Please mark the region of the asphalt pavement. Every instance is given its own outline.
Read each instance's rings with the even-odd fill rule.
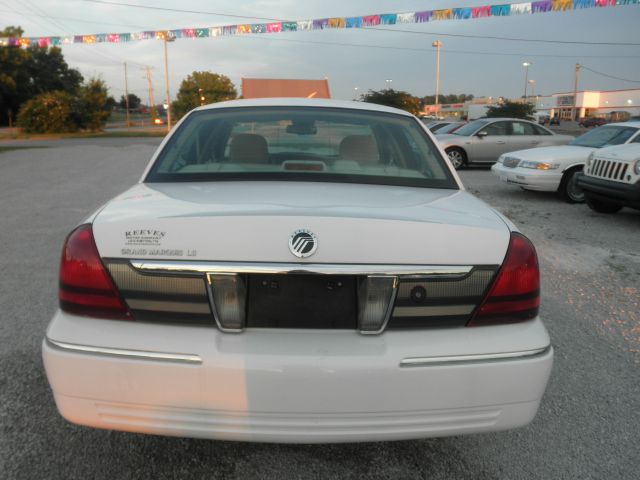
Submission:
[[[552,194],[532,193],[499,183],[486,168],[461,172],[467,188],[511,218],[538,247],[542,271],[542,316],[550,332],[556,354],[553,373],[539,413],[530,427],[497,433],[415,441],[336,445],[294,445],[250,444],[161,437],[97,430],[71,425],[58,415],[43,370],[39,348],[48,322],[56,307],[57,271],[61,245],[67,233],[96,207],[137,181],[160,138],[59,140],[42,145],[46,148],[0,152],[0,479],[216,479],[220,478],[263,479],[351,478],[356,479],[640,479],[640,260],[640,212],[626,209],[615,215],[594,214],[584,205],[568,205]]]

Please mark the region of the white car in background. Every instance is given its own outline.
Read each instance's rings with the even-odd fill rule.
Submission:
[[[557,192],[569,203],[584,202],[584,193],[577,183],[577,176],[582,170],[590,154],[600,148],[628,143],[635,143],[640,142],[640,122],[623,122],[610,124],[596,128],[574,139],[569,145],[563,146],[530,149],[511,152],[501,156],[492,168],[492,172],[503,182],[528,190]]]
[[[71,422],[101,428],[167,435],[264,442],[340,442],[407,439],[493,431],[523,426],[535,417],[551,371],[553,354],[549,336],[538,314],[541,293],[535,247],[508,220],[466,191],[431,135],[414,116],[399,110],[365,103],[299,99],[266,99],[223,102],[193,110],[165,138],[139,183],[112,200],[73,230],[65,241],[60,268],[59,308],[50,323],[42,346],[45,368],[59,412]]]

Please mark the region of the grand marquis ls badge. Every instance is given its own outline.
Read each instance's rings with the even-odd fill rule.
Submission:
[[[289,246],[290,250],[296,257],[303,258],[313,255],[317,249],[318,243],[314,233],[306,229],[301,229],[294,232],[289,239]]]

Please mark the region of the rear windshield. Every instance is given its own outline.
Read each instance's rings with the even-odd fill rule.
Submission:
[[[415,118],[400,115],[356,110],[314,107],[240,107],[193,112],[180,126],[160,153],[145,181],[152,182],[239,180],[287,180],[347,182],[449,188],[458,188],[440,152]]]
[[[569,143],[571,145],[600,148],[603,147],[623,144],[628,140],[639,130],[637,128],[621,126],[600,126],[578,137]]]

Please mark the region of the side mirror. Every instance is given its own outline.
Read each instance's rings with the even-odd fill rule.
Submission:
[[[482,130],[476,133],[477,138],[478,137],[482,138],[488,135],[488,132],[484,130]]]

